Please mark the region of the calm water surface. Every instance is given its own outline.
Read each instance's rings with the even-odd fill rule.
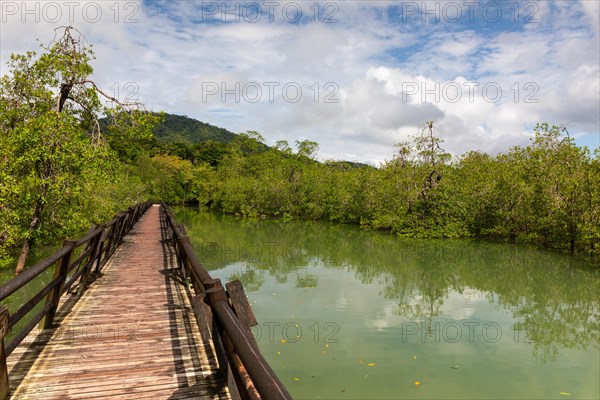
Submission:
[[[386,234],[362,230],[356,227],[312,222],[245,221],[213,213],[188,209],[177,209],[177,220],[185,223],[197,252],[213,276],[226,281],[241,279],[259,323],[253,330],[263,354],[296,399],[370,399],[435,398],[505,399],[600,398],[599,303],[600,271],[583,260],[547,251],[471,240],[405,240]]]

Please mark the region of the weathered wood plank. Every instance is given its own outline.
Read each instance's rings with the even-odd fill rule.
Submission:
[[[258,324],[243,288],[241,281],[235,280],[226,284],[226,289],[229,295],[231,303],[238,317],[244,326],[250,331],[250,327],[254,326]]]
[[[188,289],[182,284],[173,250],[163,236],[160,226],[159,206],[153,206],[140,220],[102,270],[102,274],[80,298],[73,296],[64,296],[53,321],[57,327],[41,331],[35,329],[7,359],[11,391],[10,396],[15,399],[91,399],[95,398],[128,399],[181,399],[192,398],[231,399],[224,377],[219,372],[214,343],[203,338],[195,318]]]

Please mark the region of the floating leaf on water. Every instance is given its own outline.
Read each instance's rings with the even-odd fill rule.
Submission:
[[[364,361],[361,359],[359,359],[359,363],[362,364],[364,364]]]
[[[415,386],[418,386],[422,383],[419,381],[415,381],[414,385],[415,383]]]
[[[375,363],[368,363],[367,366],[374,366],[377,364]]]
[[[450,367],[453,369],[459,369],[460,365],[461,364],[457,364]]]
[[[295,381],[299,381],[300,379],[296,377],[294,377],[293,380]]]
[[[568,392],[560,392],[560,395],[569,396],[573,395],[572,394]]]
[[[281,351],[280,353],[278,350],[277,355],[281,355]]]
[[[418,358],[416,357],[418,356],[414,355],[411,357],[415,360]]]
[[[346,392],[346,389],[343,389],[339,392],[342,393]]]
[[[281,339],[281,343],[284,344],[286,343],[286,340],[285,339]]]

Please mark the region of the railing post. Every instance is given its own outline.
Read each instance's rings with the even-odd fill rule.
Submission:
[[[113,226],[114,226],[114,231],[112,232],[110,253],[112,254],[113,252],[118,246],[120,242],[120,235],[122,227],[123,215],[123,213],[122,213],[118,215],[117,220]]]
[[[10,390],[8,375],[8,370],[6,360],[6,355],[4,343],[4,339],[8,332],[9,328],[9,310],[4,306],[0,304],[0,400],[3,400],[7,398]]]
[[[90,259],[90,270],[92,269],[94,262],[95,261],[100,259],[102,255],[102,248],[103,242],[104,232],[106,228],[106,224],[102,224],[98,226],[98,227],[102,229],[94,240],[94,249],[92,253],[93,255]]]
[[[131,207],[129,207],[126,212],[125,215],[125,222],[123,232],[123,236],[125,236],[128,231],[129,231],[131,227],[131,223],[133,214],[133,208]]]
[[[228,336],[225,328],[218,323],[215,315],[213,313],[212,330],[213,338],[218,362],[220,375],[227,380],[227,385],[230,391],[237,391],[239,396],[239,388],[241,387],[238,382],[239,377],[233,374],[229,357],[233,353],[233,349],[231,341]],[[205,282],[206,296],[204,299],[210,308],[212,313],[214,309],[214,305],[218,302],[227,302],[227,295],[221,283],[220,279],[212,279]]]
[[[140,206],[136,206],[134,209],[132,221],[133,221],[132,228],[138,221],[141,215],[141,208]]]
[[[128,214],[124,213],[121,217],[120,221],[119,222],[119,227],[118,238],[116,246],[120,245],[126,232],[126,227]]]
[[[104,247],[104,242],[105,241],[101,240],[99,241],[99,245],[100,243],[98,251],[97,258],[96,266],[94,270],[95,273],[99,273],[100,271],[102,260],[103,256],[102,258]],[[103,235],[102,233],[101,237]]]
[[[60,283],[46,296],[46,305],[51,301],[52,306],[41,324],[44,330],[45,329],[52,327],[55,315],[58,308],[58,305],[68,272],[71,257],[74,248],[77,242],[73,240],[65,240],[63,245],[71,248],[62,258],[60,264],[56,267],[53,280],[60,276]]]
[[[187,231],[187,230],[184,224],[177,224],[176,227],[183,236],[188,236]]]
[[[135,216],[137,208],[138,207],[130,207],[128,215],[127,233],[128,232],[132,229],[132,228],[135,223]]]
[[[144,204],[140,204],[136,206],[136,216],[135,221],[137,224],[137,222],[145,210],[144,209]]]
[[[181,268],[185,270],[187,267],[187,259],[184,255],[183,247],[182,246],[182,242],[187,242],[191,243],[190,237],[184,236],[178,239],[175,231],[178,227],[174,226],[172,228],[172,239],[173,243]]]
[[[227,302],[228,298],[224,288],[223,287],[220,279],[214,279],[205,283],[206,291],[206,297],[209,305],[212,307],[219,301],[223,301]]]
[[[101,228],[102,229],[92,240],[91,245],[92,249],[88,257],[88,260],[85,266],[85,269],[81,276],[80,281],[80,286],[78,290],[78,295],[82,295],[89,278],[95,259],[96,260],[99,243],[102,237],[105,224],[97,226],[93,229]]]
[[[123,228],[123,226],[124,214],[120,214],[117,221],[115,225],[115,229],[113,239],[114,244],[113,246],[113,250],[111,250],[111,252],[118,247],[119,244],[121,239],[121,232]]]
[[[112,223],[107,233],[106,242],[106,247],[105,251],[106,255],[109,255],[110,253],[113,239],[115,230],[115,226],[117,222],[116,220],[114,223]]]

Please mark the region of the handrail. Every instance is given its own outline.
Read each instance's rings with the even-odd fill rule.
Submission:
[[[210,308],[218,329],[214,329],[212,333],[218,333],[215,342],[221,341],[228,349],[227,356],[229,364],[233,366],[237,374],[236,385],[234,389],[245,393],[244,398],[277,399],[292,399],[291,395],[269,365],[260,352],[247,324],[242,323],[230,291],[226,292],[222,285],[220,280],[212,278],[194,252],[190,239],[185,232],[185,228],[181,225],[177,225],[173,214],[166,204],[161,204],[167,230],[175,250],[178,262],[186,276],[190,279],[196,295],[195,299],[203,299],[205,304]],[[211,325],[199,307],[194,306],[194,313],[201,328],[203,324]],[[246,377],[250,378],[251,382],[244,382]]]
[[[73,249],[69,246],[64,246],[50,256],[27,269],[16,277],[0,286],[0,301],[6,298],[28,283],[60,259]]]
[[[124,235],[130,230],[140,217],[150,206],[151,202],[145,202],[129,208],[126,212],[120,213],[106,224],[92,227],[87,234],[76,240],[65,240],[62,247],[45,259],[37,263],[9,281],[0,286],[0,302],[4,300],[56,264],[53,278],[11,314],[5,305],[0,304],[0,400],[5,399],[9,391],[6,359],[39,322],[43,320],[41,327],[45,329],[52,327],[61,296],[79,279],[79,295],[83,292],[92,273],[98,273],[122,241]],[[5,345],[5,337],[28,313],[41,303],[45,298],[44,306],[32,316],[30,320],[16,332],[10,342]],[[87,245],[74,261],[70,261],[76,250],[83,245]],[[91,268],[96,264],[93,272]]]

